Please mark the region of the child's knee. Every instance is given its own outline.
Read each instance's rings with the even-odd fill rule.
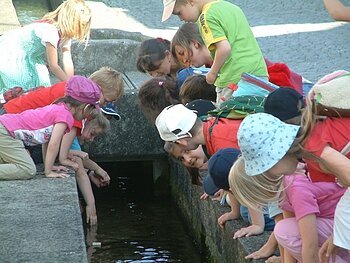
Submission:
[[[35,164],[33,163],[32,165],[28,165],[20,167],[20,171],[17,176],[18,176],[18,179],[26,180],[31,179],[36,175],[37,170]]]
[[[282,220],[281,220],[275,225],[274,232],[276,238],[278,242],[279,243],[283,243],[290,239],[292,235],[293,236],[297,236],[299,231],[298,232],[298,227],[295,218],[286,218]]]

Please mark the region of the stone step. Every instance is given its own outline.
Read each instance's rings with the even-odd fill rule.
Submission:
[[[82,220],[78,200],[76,181],[73,175],[68,178],[45,178],[41,171],[33,180],[0,181],[0,236],[2,237],[0,249],[0,262],[35,262],[39,263],[54,262],[69,262],[74,263],[78,262],[87,263],[87,258]]]

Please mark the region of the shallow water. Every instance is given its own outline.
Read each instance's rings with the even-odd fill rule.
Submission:
[[[95,189],[95,193],[98,218],[98,225],[97,229],[88,229],[86,236],[88,254],[90,262],[115,262],[119,263],[124,262],[205,262],[204,257],[200,254],[177,212],[176,208],[168,196],[154,197],[152,186],[152,177],[150,173],[147,174],[151,167],[146,167],[132,163],[125,163],[122,165],[114,165],[106,170],[113,171],[108,174],[113,174],[111,187],[103,189]]]

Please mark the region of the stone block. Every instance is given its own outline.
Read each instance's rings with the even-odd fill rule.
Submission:
[[[147,121],[138,106],[138,88],[148,77],[144,74],[136,72],[128,72],[124,74],[125,90],[125,94],[116,104],[121,116],[121,120],[117,121],[114,119],[111,120],[111,130],[105,134],[95,139],[94,142],[83,145],[83,149],[87,151],[92,159],[100,161],[110,161],[151,160],[164,158],[165,154],[163,148],[163,142],[159,136],[155,126]]]
[[[139,46],[140,42],[128,39],[100,39],[96,40],[92,39],[88,42],[87,46],[83,43],[74,42],[72,45],[72,56],[76,71],[76,74],[89,75],[103,66],[109,66],[121,72],[134,71],[136,70],[137,51],[136,51]]]

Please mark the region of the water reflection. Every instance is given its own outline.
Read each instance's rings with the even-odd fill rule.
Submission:
[[[90,262],[115,262],[119,263],[130,262],[203,262],[202,258],[183,225],[172,202],[169,197],[155,197],[153,194],[152,178],[151,174],[148,175],[144,166],[135,171],[135,165],[126,167],[131,176],[112,176],[111,186],[107,189],[95,189],[98,218],[98,228],[94,228],[88,229],[86,234],[87,248]],[[121,174],[123,169],[120,168],[112,170]],[[92,242],[100,242],[100,246],[94,246]]]

